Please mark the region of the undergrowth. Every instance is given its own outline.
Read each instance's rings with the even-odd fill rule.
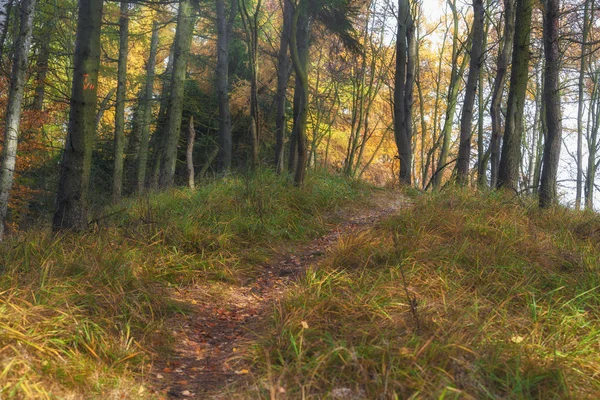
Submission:
[[[256,273],[261,262],[270,258],[274,246],[308,239],[322,232],[332,217],[325,217],[341,206],[362,201],[370,193],[367,186],[338,177],[315,174],[300,188],[292,187],[284,179],[264,170],[251,176],[232,176],[201,185],[197,191],[177,190],[134,198],[104,213],[109,217],[96,218],[92,231],[82,234],[31,231],[17,235],[1,244],[0,265],[0,398],[143,398],[152,397],[142,382],[153,358],[172,347],[164,321],[168,316],[185,311],[185,305],[172,300],[169,294],[170,287],[225,280],[234,284]]]
[[[312,399],[404,399],[413,398],[510,399],[600,398],[600,216],[590,212],[577,212],[561,208],[543,211],[527,201],[519,203],[501,194],[450,190],[418,197],[414,206],[368,230],[343,236],[318,267],[312,268],[275,310],[268,331],[263,333],[247,356],[254,369],[255,382],[244,389],[232,389],[231,398]]]

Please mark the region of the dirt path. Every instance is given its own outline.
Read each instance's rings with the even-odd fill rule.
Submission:
[[[193,307],[193,312],[185,316],[180,316],[169,322],[173,327],[176,344],[176,353],[170,360],[157,360],[154,364],[148,382],[152,392],[165,399],[188,398],[202,399],[217,398],[218,391],[238,379],[243,379],[248,370],[235,364],[235,356],[242,352],[237,348],[255,335],[273,310],[273,304],[285,294],[290,284],[310,266],[316,264],[337,241],[341,235],[363,229],[409,205],[410,201],[400,193],[388,191],[377,191],[372,197],[371,206],[360,209],[347,209],[339,211],[342,222],[323,236],[292,250],[284,249],[266,265],[258,278],[249,282],[245,285],[218,283],[178,291],[174,296]]]

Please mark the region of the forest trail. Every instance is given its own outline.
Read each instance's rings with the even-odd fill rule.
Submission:
[[[341,209],[334,218],[341,222],[332,226],[326,234],[303,245],[292,247],[288,245],[275,249],[276,255],[264,265],[261,273],[246,282],[218,283],[212,282],[183,289],[177,289],[173,295],[176,300],[190,307],[191,312],[173,318],[165,323],[172,327],[176,343],[172,346],[176,351],[169,359],[156,359],[147,381],[150,390],[162,399],[192,398],[201,399],[224,399],[221,394],[224,388],[249,376],[251,372],[241,359],[246,345],[262,331],[266,321],[273,312],[273,307],[290,289],[293,283],[312,265],[318,264],[330,248],[336,245],[340,238],[354,232],[366,229],[381,220],[412,204],[409,198],[399,192],[388,190],[377,190],[370,198],[366,207]]]

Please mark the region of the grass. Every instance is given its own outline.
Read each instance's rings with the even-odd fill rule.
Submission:
[[[600,218],[597,214],[557,208],[543,212],[527,199],[520,203],[502,194],[449,190],[419,197],[414,206],[366,231],[348,234],[329,252],[321,265],[310,270],[282,303],[276,306],[268,329],[246,357],[254,369],[254,384],[243,389],[231,388],[231,398],[312,399],[397,399],[420,398],[445,399],[548,399],[557,398],[600,399]]]
[[[186,305],[171,299],[170,289],[196,283],[225,282],[235,285],[258,272],[259,265],[273,256],[273,247],[306,241],[327,230],[328,215],[342,206],[363,201],[371,190],[367,186],[340,178],[317,174],[309,176],[306,185],[300,188],[291,187],[284,179],[265,170],[250,176],[231,176],[223,180],[205,183],[195,192],[176,190],[132,199],[105,213],[111,217],[97,217],[92,231],[82,234],[53,234],[47,231],[31,231],[19,234],[0,244],[0,398],[152,398],[143,382],[152,360],[174,346],[164,322],[167,317],[186,311]]]

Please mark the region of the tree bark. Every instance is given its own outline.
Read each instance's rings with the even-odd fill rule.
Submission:
[[[400,165],[399,180],[401,184],[411,185],[411,161],[412,155],[411,142],[406,122],[411,117],[407,114],[406,99],[406,92],[412,89],[408,89],[407,74],[408,50],[408,32],[411,21],[408,0],[398,0],[398,15],[396,45],[396,62],[394,96],[394,129],[395,139],[400,161]]]
[[[161,78],[162,82],[161,98],[155,131],[150,141],[149,146],[152,151],[151,170],[151,174],[147,182],[147,187],[156,190],[158,185],[162,158],[165,150],[164,146],[165,142],[168,112],[170,103],[171,89],[171,82],[173,74],[173,65],[175,54],[176,40],[171,44],[167,66]]]
[[[276,103],[276,113],[275,130],[276,134],[275,163],[276,172],[279,174],[284,170],[284,144],[286,128],[286,122],[285,113],[288,83],[290,78],[290,60],[288,53],[293,7],[291,0],[283,0],[284,4],[283,13],[283,23],[278,56],[277,82]]]
[[[588,36],[590,27],[590,23],[588,22],[590,5],[588,0],[585,0],[581,49],[580,58],[580,63],[578,83],[578,103],[577,126],[577,166],[576,189],[576,195],[575,208],[580,210],[581,206],[583,178],[583,123],[584,101],[584,80],[586,69],[586,63],[587,57],[586,53]]]
[[[469,71],[465,91],[465,96],[463,104],[460,128],[460,140],[457,165],[457,182],[464,185],[468,184],[471,147],[473,110],[480,70],[483,59],[482,45],[483,41],[484,13],[483,0],[473,0],[473,6],[474,16],[472,30],[472,40]]]
[[[292,61],[296,74],[298,97],[298,112],[294,122],[294,128],[297,157],[297,162],[295,166],[294,181],[294,185],[300,186],[304,181],[307,159],[307,143],[306,132],[308,109],[308,55],[309,29],[308,0],[300,0],[293,13],[291,32],[290,45]]]
[[[56,209],[53,220],[53,230],[60,230],[65,229],[80,230],[87,228],[87,206],[89,182],[91,165],[92,145],[94,136],[98,73],[100,61],[100,40],[103,5],[103,0],[79,0],[79,6],[71,100],[68,133],[62,160],[59,185],[56,202]]]
[[[228,173],[231,167],[232,161],[232,127],[229,98],[229,79],[228,74],[230,43],[233,23],[237,6],[237,0],[232,0],[231,2],[228,19],[225,7],[225,0],[216,0],[217,22],[218,37],[217,46],[217,58],[216,81],[217,94],[219,113],[219,142],[220,146],[219,167],[219,171],[224,174]]]
[[[528,79],[528,74],[530,54],[529,50],[530,44],[531,20],[533,4],[533,0],[516,0],[516,15],[511,74],[507,108],[506,124],[499,167],[497,187],[504,187],[518,191],[519,170],[521,159],[521,140],[523,132],[523,112]]]
[[[448,0],[447,2],[452,11],[453,17],[452,65],[450,83],[447,94],[446,111],[446,115],[441,134],[443,140],[438,163],[433,180],[435,188],[439,188],[441,184],[444,170],[449,164],[447,160],[450,149],[451,136],[460,84],[460,79],[463,75],[468,61],[468,57],[466,53],[460,65],[458,63],[459,51],[458,47],[459,43],[459,19],[458,12],[456,8],[456,0]]]
[[[500,153],[500,149],[502,133],[502,118],[501,107],[504,88],[508,77],[507,72],[509,62],[513,47],[515,27],[515,0],[504,0],[504,19],[505,23],[504,32],[502,36],[502,46],[497,61],[497,69],[492,96],[490,111],[492,123],[492,133],[490,145],[490,160],[491,164],[490,177],[490,187],[497,187]]]
[[[148,160],[149,140],[149,135],[152,110],[152,104],[155,70],[159,35],[158,22],[154,20],[153,24],[149,58],[146,65],[146,78],[143,92],[138,109],[138,118],[140,118],[140,143],[139,154],[137,158],[136,184],[137,192],[140,193],[144,190]]]
[[[173,187],[177,157],[177,149],[180,137],[183,107],[185,82],[188,56],[190,49],[196,18],[196,14],[191,0],[180,0],[174,54],[173,70],[170,88],[170,100],[165,129],[164,146],[164,151],[161,163],[161,170],[159,180],[159,186],[163,188]]]
[[[559,73],[560,68],[559,27],[560,0],[544,0],[543,36],[544,40],[545,70],[544,98],[546,109],[546,123],[548,132],[544,146],[543,165],[540,185],[539,204],[543,209],[557,203],[557,193],[556,182],[562,139],[561,107]]]
[[[257,0],[256,5],[252,14],[250,14],[247,7],[246,0],[239,0],[240,4],[242,20],[246,33],[246,39],[251,77],[250,104],[250,126],[248,131],[249,135],[250,148],[249,161],[252,168],[258,167],[259,163],[260,118],[260,111],[258,101],[258,70],[259,66],[258,61],[259,25],[259,16],[262,4],[262,0]]]
[[[2,160],[2,167],[0,173],[0,241],[4,238],[4,224],[6,219],[10,194],[13,186],[17,152],[19,128],[27,67],[28,56],[31,42],[33,18],[36,0],[22,0],[20,6],[20,31],[15,44],[15,51],[12,69],[7,107],[5,118],[5,127]]]
[[[121,199],[123,180],[124,153],[125,143],[125,110],[127,79],[127,64],[128,52],[129,30],[129,3],[122,2],[120,8],[120,13],[119,26],[120,30],[119,41],[119,50],[117,80],[117,85],[115,113],[114,155],[114,161],[112,187],[112,203],[118,203]]]
[[[42,111],[45,97],[46,79],[50,54],[50,41],[48,37],[41,37],[40,40],[39,54],[36,63],[36,84],[34,94],[34,98],[31,107],[33,110]],[[42,31],[42,35],[51,35],[53,30],[52,31],[53,22],[46,22]]]
[[[3,57],[3,52],[5,40],[7,35],[10,16],[11,11],[14,0],[0,0],[0,64]]]
[[[195,188],[195,175],[194,168],[193,155],[194,143],[196,134],[194,124],[193,116],[190,116],[188,132],[188,136],[186,154],[186,162],[188,177],[188,185],[192,192]]]

